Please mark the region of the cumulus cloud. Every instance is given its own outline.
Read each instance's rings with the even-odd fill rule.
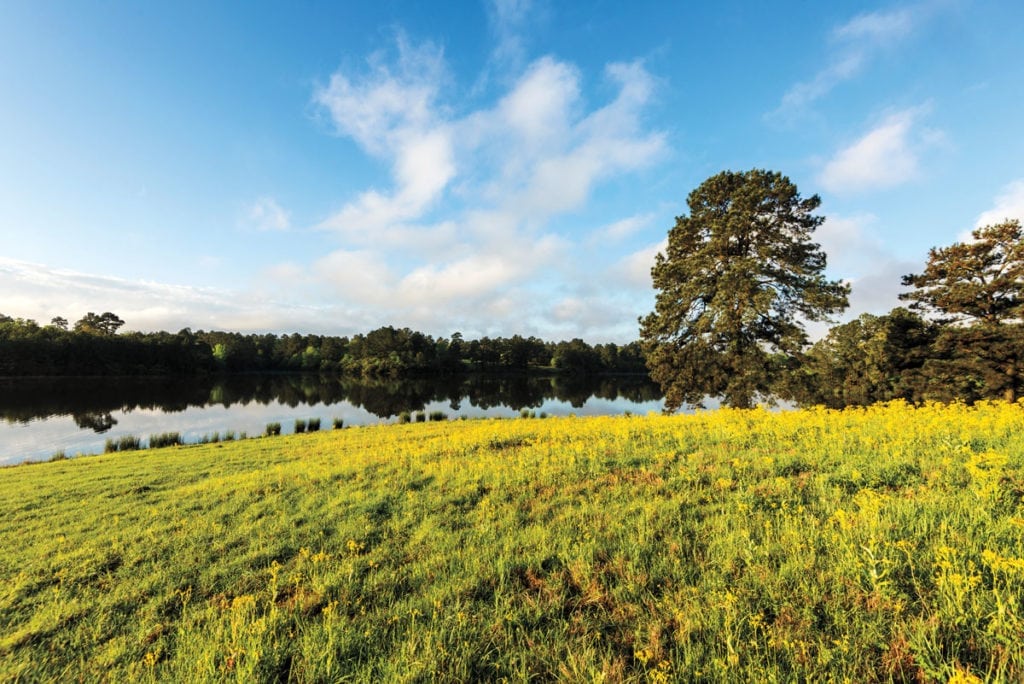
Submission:
[[[827,94],[840,84],[859,75],[878,54],[895,46],[908,37],[922,22],[929,12],[926,4],[898,9],[861,14],[832,30],[829,36],[829,53],[825,60],[825,65],[810,79],[796,83],[787,90],[777,108],[767,116],[770,120],[789,121],[804,113],[816,101]]]
[[[916,125],[923,112],[923,108],[912,108],[891,114],[861,137],[846,147],[840,150],[826,163],[819,176],[819,181],[827,190],[839,194],[847,194],[892,187],[905,183],[917,177],[920,171],[920,156],[924,150],[942,140],[942,133],[931,129],[918,130]]]
[[[367,69],[358,74],[334,73],[326,86],[317,88],[313,101],[328,112],[338,135],[350,138],[369,154],[390,162],[396,188],[388,194],[369,188],[322,223],[321,227],[356,236],[388,229],[391,225],[417,217],[437,199],[455,173],[453,141],[436,103],[445,75],[443,51],[429,42],[415,47],[400,33],[396,40],[398,57],[393,65],[388,64],[383,53],[377,53],[368,60]]]
[[[314,102],[327,113],[337,134],[351,139],[367,154],[385,163],[390,171],[391,187],[363,189],[318,226],[337,236],[344,246],[316,262],[309,274],[342,302],[372,304],[389,320],[467,328],[461,311],[488,316],[512,316],[507,324],[523,330],[555,320],[557,313],[536,299],[535,283],[566,277],[572,270],[573,247],[579,239],[560,234],[555,219],[584,207],[600,183],[651,165],[666,151],[665,133],[646,128],[642,120],[656,89],[656,82],[640,62],[608,64],[603,77],[615,89],[612,98],[595,106],[584,99],[584,76],[576,66],[546,55],[525,66],[489,104],[466,112],[446,103],[444,53],[433,45],[413,46],[401,38],[392,64],[376,54],[361,71],[341,70],[314,94]],[[650,218],[638,216],[608,227],[607,237],[622,240]],[[514,13],[520,5],[497,2],[495,11]]]

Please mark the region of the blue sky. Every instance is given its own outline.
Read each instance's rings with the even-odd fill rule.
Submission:
[[[829,275],[852,282],[850,317],[897,306],[900,275],[921,269],[928,249],[962,239],[976,226],[1024,214],[1024,67],[1015,38],[1024,28],[1024,2],[952,0],[872,4],[846,2],[570,3],[537,0],[431,3],[388,1],[372,3],[0,3],[0,312],[46,322],[58,314],[74,321],[88,311],[115,311],[135,330],[219,329],[350,334],[383,325],[407,326],[436,335],[529,335],[619,342],[636,339],[638,318],[653,308],[649,269],[692,188],[722,169],[770,168],[788,174],[805,196],[820,194],[826,222],[817,236],[829,257]]]

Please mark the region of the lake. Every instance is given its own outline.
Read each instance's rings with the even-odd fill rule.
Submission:
[[[484,417],[518,417],[523,409],[550,416],[641,414],[661,411],[663,398],[658,386],[643,377],[614,376],[593,378],[500,376],[478,376],[405,380],[367,380],[321,376],[281,374],[182,378],[0,378],[0,464],[12,464],[29,460],[45,460],[61,450],[68,456],[103,452],[105,441],[131,435],[142,438],[144,446],[151,433],[179,432],[186,443],[194,443],[213,433],[258,436],[269,422],[280,422],[284,434],[293,432],[296,419],[321,418],[321,429],[331,429],[334,419],[341,419],[346,427],[396,422],[401,412],[443,412],[449,419]]]

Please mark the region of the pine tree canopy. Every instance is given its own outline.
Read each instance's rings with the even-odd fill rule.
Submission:
[[[808,342],[803,322],[824,320],[847,307],[848,285],[824,279],[826,256],[811,237],[825,219],[812,213],[820,206],[820,197],[801,198],[795,185],[781,173],[756,169],[745,172],[722,172],[706,180],[688,196],[689,215],[678,217],[668,236],[666,252],[657,255],[652,274],[656,295],[655,311],[642,319],[640,332],[652,377],[662,385],[668,412],[685,404],[700,405],[706,397],[715,397],[732,406],[750,406],[759,397],[771,397],[776,382]]]

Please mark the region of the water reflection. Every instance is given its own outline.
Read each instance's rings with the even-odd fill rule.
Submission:
[[[0,427],[0,463],[51,455],[57,449],[100,451],[105,437],[134,433],[144,437],[151,431],[178,430],[186,434],[202,434],[203,430],[232,429],[260,432],[264,420],[286,420],[303,415],[344,416],[347,425],[389,420],[404,412],[443,410],[452,416],[511,415],[525,409],[546,410],[553,415],[571,412],[598,413],[644,412],[660,408],[661,391],[645,377],[624,376],[591,378],[494,375],[406,380],[366,380],[310,375],[277,374],[187,378],[66,378],[0,379]]]

